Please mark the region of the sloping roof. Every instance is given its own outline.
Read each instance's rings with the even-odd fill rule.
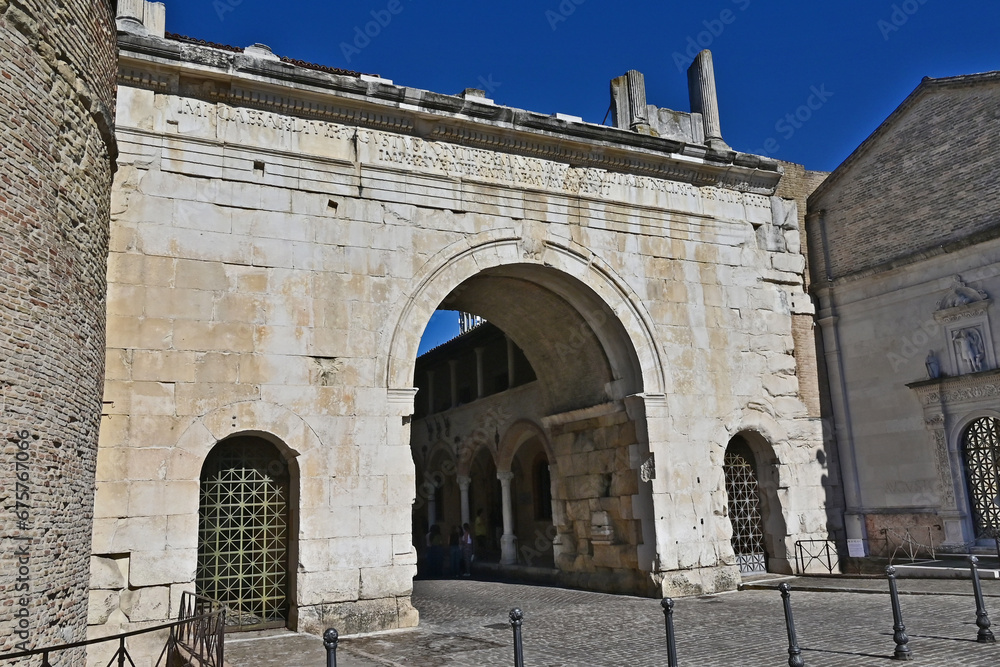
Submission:
[[[823,181],[810,196],[810,200],[820,197],[849,171],[885,135],[915,106],[919,99],[930,93],[943,88],[956,88],[1000,82],[1000,71],[989,72],[938,78],[924,77],[921,82],[887,118]]]

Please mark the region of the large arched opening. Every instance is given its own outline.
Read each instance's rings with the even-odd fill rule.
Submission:
[[[417,389],[411,439],[418,484],[429,476],[447,480],[458,492],[453,508],[442,513],[441,535],[468,521],[477,535],[477,561],[493,561],[503,568],[532,567],[550,570],[557,581],[599,590],[650,592],[652,559],[643,555],[653,550],[651,486],[640,478],[639,469],[648,457],[648,443],[640,441],[646,431],[626,409],[626,399],[644,391],[643,366],[623,319],[593,287],[559,269],[519,262],[478,270],[443,295],[437,308],[470,314],[486,322],[418,358],[411,379]],[[449,447],[455,470],[440,469],[426,453],[443,446]],[[421,549],[419,533],[428,517],[426,507],[414,507],[415,544]],[[626,319],[635,314],[625,307]]]

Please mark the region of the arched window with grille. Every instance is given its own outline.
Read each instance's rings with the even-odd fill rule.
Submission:
[[[226,625],[232,629],[257,629],[286,626],[289,609],[289,507],[290,479],[289,468],[284,458],[274,445],[262,439],[253,437],[238,437],[219,442],[207,457],[202,470],[200,496],[198,556],[196,587],[198,593],[226,604],[229,608]]]
[[[1000,527],[1000,419],[985,417],[976,420],[965,429],[962,440],[963,457],[970,507],[976,539],[993,539]]]

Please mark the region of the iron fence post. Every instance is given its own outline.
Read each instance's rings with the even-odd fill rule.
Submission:
[[[976,556],[970,556],[969,559],[977,610],[977,618],[976,623],[978,627],[977,641],[980,643],[991,643],[996,641],[994,635],[990,629],[991,624],[985,606],[979,574],[978,564],[979,560]]]
[[[334,628],[328,628],[323,635],[323,641],[327,654],[327,667],[337,667],[337,658],[336,654],[339,641],[339,632]]]
[[[673,619],[673,612],[675,603],[673,599],[666,597],[661,600],[661,605],[663,609],[665,620],[666,639],[668,654],[668,667],[678,667],[675,637]]]
[[[514,608],[509,613],[509,617],[513,633],[514,649],[514,667],[524,667],[523,658],[522,633],[522,628],[523,614],[522,610],[518,608]]]
[[[798,645],[790,601],[790,587],[788,583],[783,583],[778,586],[782,597],[789,645],[788,650],[789,657],[788,662],[789,667],[806,667],[801,655],[801,651]]]
[[[889,586],[893,616],[893,638],[896,645],[893,657],[896,660],[912,660],[913,658],[911,649],[908,646],[909,639],[905,632],[905,626],[902,619],[899,597],[896,575],[896,568],[890,565],[886,569],[886,574],[889,582]]]

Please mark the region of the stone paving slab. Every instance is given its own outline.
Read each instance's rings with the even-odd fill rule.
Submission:
[[[658,600],[540,587],[464,580],[415,581],[413,601],[421,613],[421,627],[413,631],[341,640],[337,665],[430,667],[440,665],[487,667],[512,665],[512,635],[507,617],[510,607],[523,608],[525,664],[529,667],[658,666],[667,665],[662,612]],[[680,664],[710,666],[771,666],[787,664],[787,643],[780,594],[771,590],[748,590],[720,595],[677,599],[675,613]],[[809,667],[849,667],[890,664],[893,649],[891,612],[887,595],[834,591],[801,591],[793,580],[792,603],[804,659]],[[1000,646],[976,644],[975,605],[970,595],[942,594],[904,597],[902,608],[915,659],[911,664],[939,667],[985,666],[1000,663]],[[320,639],[287,634],[280,638],[227,643],[228,661],[235,667],[282,665],[301,667],[326,664]],[[1000,619],[1000,604],[995,603],[994,613]]]

